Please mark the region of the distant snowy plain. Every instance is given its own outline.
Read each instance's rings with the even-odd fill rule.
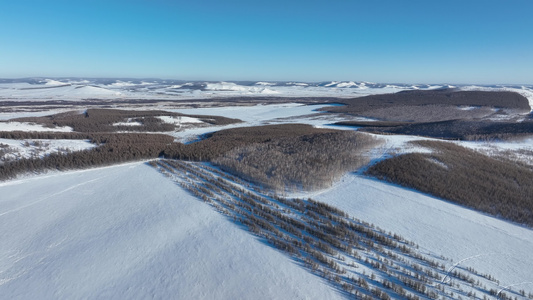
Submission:
[[[350,98],[376,94],[392,93],[401,91],[418,89],[425,90],[447,88],[455,88],[463,90],[506,90],[515,91],[524,95],[533,103],[533,85],[462,85],[440,84],[386,84],[367,82],[341,81],[317,82],[288,82],[238,81],[234,82],[224,81],[193,81],[150,79],[143,80],[123,79],[91,79],[69,78],[52,79],[42,78],[25,78],[21,79],[0,79],[0,101],[50,101],[57,100],[78,101],[91,99],[110,100],[131,100],[140,99],[163,100],[186,100],[237,97],[335,97]]]
[[[326,281],[310,273],[288,257],[240,228],[142,162],[81,171],[32,175],[0,184],[0,299],[147,299],[333,299],[345,297],[342,293],[329,286]],[[397,233],[418,243],[425,254],[446,256],[462,267],[471,267],[499,278],[502,289],[512,284],[529,291],[533,290],[533,230],[492,217],[407,189],[364,177],[359,173],[350,173],[328,190],[311,193],[297,192],[294,196],[310,197],[336,206],[359,219],[373,223],[383,229]],[[170,83],[162,88],[161,83],[117,81],[107,83],[81,82],[61,80],[36,83],[18,82],[0,83],[0,99],[37,100],[39,92],[29,87],[49,85],[54,88],[40,90],[49,99],[85,99],[103,97],[92,90],[90,94],[62,92],[79,85],[94,86],[111,91],[107,99],[135,97],[204,97],[210,93],[217,97],[250,93],[257,97],[261,87],[285,96],[300,95],[351,97],[380,92],[402,90],[400,86],[375,87],[367,83],[326,83],[314,85],[303,83],[285,84],[259,82],[248,85],[233,83],[211,83],[195,90],[195,83]],[[191,114],[219,115],[243,119],[244,124],[199,128],[173,133],[179,140],[190,141],[207,132],[238,126],[299,122],[325,128],[335,120],[314,111],[318,106],[304,106],[297,103],[240,107],[181,109],[176,111]],[[396,136],[387,138],[383,146],[369,154],[373,160],[382,159],[392,152],[413,152],[426,150],[406,144],[414,137]],[[509,143],[469,143],[472,148],[510,148]],[[528,141],[511,146],[520,149],[532,149]],[[182,93],[159,92],[184,88]],[[532,87],[523,87],[523,93],[530,93]],[[418,88],[437,88],[441,86],[422,86]]]

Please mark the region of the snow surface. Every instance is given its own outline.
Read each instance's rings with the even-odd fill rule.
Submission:
[[[224,129],[248,126],[255,126],[278,123],[303,123],[320,126],[325,123],[331,123],[331,118],[327,122],[323,120],[319,121],[304,118],[307,116],[319,113],[315,110],[329,105],[305,105],[294,103],[288,103],[284,104],[263,105],[247,106],[240,106],[218,107],[201,108],[168,110],[175,112],[192,115],[216,115],[231,118],[241,119],[244,123],[239,123],[221,126],[197,127],[173,133],[171,134],[185,142],[194,141],[204,134]],[[323,115],[329,115],[328,113],[320,112]]]
[[[245,94],[277,94],[280,92],[267,88],[263,87],[251,86],[250,87],[239,85],[235,83],[229,82],[223,82],[219,83],[208,83],[205,89],[212,91],[234,91],[241,92]]]
[[[7,299],[324,299],[339,299],[343,296],[321,279],[295,264],[292,260],[235,225],[209,206],[188,194],[143,162],[118,166],[35,177],[0,184],[0,265],[0,298]]]
[[[22,122],[18,122],[10,121],[8,122],[0,122],[0,131],[34,131],[43,132],[47,131],[60,132],[70,132],[74,130],[69,126],[62,127],[57,127],[51,128],[42,126],[42,125],[32,123]]]
[[[195,123],[205,123],[197,118],[184,116],[176,116],[178,117],[170,116],[158,116],[157,118],[161,119],[164,122],[170,124],[178,124],[176,125]]]
[[[144,81],[113,79],[33,79],[18,79],[0,81],[0,100],[19,101],[49,101],[60,100],[79,101],[88,99],[117,100],[149,99],[172,100],[204,99],[230,97],[251,97],[255,96],[278,97],[336,97],[351,98],[377,94],[392,93],[407,90],[428,90],[442,88],[456,88],[464,90],[509,90],[519,92],[528,98],[533,108],[533,86],[454,86],[447,84],[437,85],[415,84],[383,84],[367,82],[339,81],[311,83],[299,82],[233,82],[223,81],[219,82],[162,80]]]
[[[34,155],[41,157],[53,153],[63,152],[67,149],[71,151],[79,151],[93,148],[95,145],[86,140],[49,139],[31,139],[23,140],[1,139],[0,137],[0,144],[8,145],[11,151],[3,157],[0,155],[0,159],[30,158]]]
[[[533,282],[533,261],[530,256],[533,245],[533,231],[517,225],[411,190],[355,174],[349,174],[333,187],[325,191],[307,195],[316,200],[331,204],[356,217],[398,234],[420,245],[421,249],[425,252],[450,258],[457,262],[467,258],[472,258],[461,263],[462,267],[472,267],[484,274],[490,274],[499,279],[502,286],[525,282]],[[533,290],[533,283],[522,286],[527,290]]]
[[[127,122],[118,122],[111,124],[114,126],[142,126],[143,124],[137,121],[129,121]]]
[[[0,121],[16,118],[31,117],[39,117],[44,116],[51,115],[68,111],[72,111],[72,109],[52,109],[44,108],[43,110],[35,111],[27,111],[21,110],[23,111],[4,112],[0,112]],[[2,123],[0,122],[0,127]]]

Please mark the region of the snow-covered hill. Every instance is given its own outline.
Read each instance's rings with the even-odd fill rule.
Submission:
[[[34,177],[0,184],[0,298],[5,299],[339,299],[342,295],[320,278],[308,272],[284,255],[241,229],[144,163],[135,163],[83,171],[77,171]]]
[[[43,78],[27,78],[25,79],[0,79],[0,100],[49,100],[61,100],[78,101],[88,99],[126,100],[131,99],[147,99],[176,100],[229,97],[249,97],[253,96],[268,97],[359,97],[373,94],[392,93],[406,90],[450,88],[469,89],[481,89],[498,90],[502,89],[519,91],[530,96],[533,95],[533,85],[519,86],[501,86],[497,85],[487,86],[463,86],[444,84],[439,85],[417,84],[386,84],[366,82],[342,81],[318,82],[291,82],[239,81],[231,82],[166,80],[154,79],[96,79],[62,78],[51,79]]]

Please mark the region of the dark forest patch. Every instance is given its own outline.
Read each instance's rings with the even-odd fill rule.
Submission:
[[[416,141],[418,145],[431,148],[435,151],[431,154],[413,153],[401,155],[379,162],[368,169],[367,175],[408,187],[499,217],[516,222],[533,226],[533,169],[502,158],[493,158],[469,149],[450,143],[431,141]]]
[[[104,109],[88,109],[82,113],[76,111],[63,113],[41,117],[30,117],[11,119],[11,121],[24,122],[30,122],[53,128],[57,126],[61,127],[66,126],[72,127],[76,132],[109,132],[124,131],[147,132],[163,132],[174,131],[177,127],[173,124],[165,123],[162,119],[158,118],[163,116],[196,118],[207,124],[214,125],[226,125],[240,122],[242,121],[219,116],[187,115],[173,112],[153,110],[147,111]],[[121,124],[128,122],[138,124],[133,126]]]
[[[369,122],[362,124],[354,122],[347,123],[348,125],[366,127],[359,130],[374,133],[398,134],[429,137],[434,138],[460,140],[504,140],[533,134],[533,121],[515,122],[472,121],[466,120],[451,120],[449,121],[405,124],[399,123],[393,123],[381,122],[378,126],[374,126]]]
[[[263,165],[278,166],[277,172],[279,176],[290,178],[287,174],[304,171],[308,178],[302,181],[301,176],[295,181],[297,185],[309,187],[319,183],[305,184],[311,181],[310,177],[315,177],[320,180],[330,176],[322,174],[332,168],[336,170],[350,168],[360,164],[354,142],[357,141],[357,146],[371,146],[370,141],[363,138],[361,134],[327,129],[319,129],[303,124],[287,124],[229,129],[207,135],[204,140],[189,144],[175,143],[173,137],[162,134],[90,132],[86,133],[72,132],[64,133],[42,132],[0,132],[0,138],[19,139],[87,139],[98,146],[92,149],[64,154],[51,154],[43,158],[22,159],[8,162],[0,166],[0,180],[11,179],[24,172],[39,172],[52,169],[62,170],[84,168],[150,158],[162,157],[196,161],[214,161],[218,158],[231,158],[230,151],[248,151],[256,147],[262,148],[261,152],[249,156],[256,160],[261,160]],[[247,173],[226,161],[225,165],[236,172]],[[277,151],[282,151],[276,156],[271,155]],[[287,168],[280,168],[281,164]],[[293,163],[298,160],[300,164]]]
[[[451,89],[446,89],[442,90],[425,90],[403,91],[396,93],[388,94],[372,95],[358,98],[346,99],[338,99],[337,102],[346,106],[339,106],[323,108],[322,110],[334,112],[357,113],[371,109],[395,106],[415,105],[444,105],[467,106],[487,106],[513,109],[530,110],[529,102],[526,97],[514,92],[500,91],[458,91]]]

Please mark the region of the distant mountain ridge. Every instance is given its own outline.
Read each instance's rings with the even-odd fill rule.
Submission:
[[[5,100],[13,101],[22,100],[83,100],[92,99],[115,100],[141,99],[170,100],[203,99],[231,97],[327,97],[350,98],[381,94],[389,94],[403,91],[447,89],[489,91],[510,91],[517,92],[533,101],[533,85],[471,85],[425,84],[377,83],[362,81],[334,81],[312,82],[278,81],[196,81],[143,78],[88,78],[66,77],[57,78],[34,77],[14,79],[0,79],[0,101]]]

